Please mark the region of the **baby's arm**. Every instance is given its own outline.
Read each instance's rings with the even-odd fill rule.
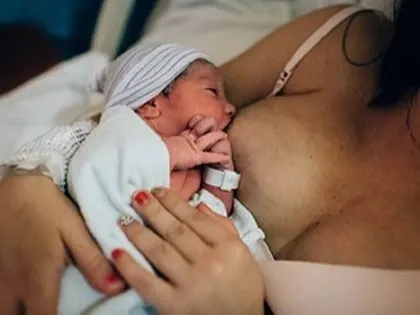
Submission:
[[[202,146],[202,150],[210,154],[218,155],[220,160],[211,162],[201,163],[205,165],[204,178],[202,181],[202,187],[217,197],[224,203],[227,214],[230,214],[233,202],[233,194],[232,189],[236,189],[235,185],[229,185],[233,182],[237,183],[239,179],[239,175],[234,172],[234,167],[230,142],[226,133],[218,129],[216,120],[211,117],[203,117],[197,116],[192,118],[188,125],[190,129],[190,136],[195,137],[194,141],[197,143],[205,143],[205,146]],[[228,180],[233,180],[230,184]]]
[[[208,191],[221,200],[225,206],[228,215],[232,212],[233,200],[233,191],[225,191],[223,190],[219,187],[212,186],[203,182],[202,183],[202,188],[206,189]]]
[[[209,152],[212,152],[222,154],[229,158],[226,162],[218,163],[212,166],[216,170],[212,172],[215,172],[227,174],[229,172],[234,173],[234,166],[233,162],[230,142],[226,134],[225,138],[217,142],[211,147],[209,148]],[[234,195],[232,190],[226,190],[227,188],[220,187],[209,184],[208,178],[210,174],[206,172],[211,172],[211,168],[207,167],[204,171],[202,184],[202,188],[206,189],[215,196],[219,198],[224,204],[228,215],[232,212],[233,201]]]
[[[197,168],[184,171],[175,171],[171,172],[170,177],[170,189],[178,193],[178,194],[184,201],[189,201],[196,192],[200,190],[201,184],[201,171]]]
[[[161,137],[167,148],[169,154],[171,178],[170,187],[179,193],[184,200],[188,200],[200,189],[200,173],[197,167],[206,164],[212,164],[226,161],[226,156],[215,152],[209,152],[205,150],[216,142],[225,137],[223,132],[217,132],[209,137],[202,137],[199,142],[192,134],[190,130],[187,129],[178,135],[170,137]]]

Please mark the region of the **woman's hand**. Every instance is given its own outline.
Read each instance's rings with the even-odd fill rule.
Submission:
[[[116,293],[124,287],[122,280],[113,275],[111,267],[89,235],[80,216],[73,205],[54,184],[51,180],[41,175],[23,175],[21,176],[9,176],[0,182],[0,315],[17,314],[25,310],[24,314],[37,315],[48,315],[57,313],[57,301],[62,273],[69,260],[67,250],[71,253],[72,257],[92,285],[97,289],[106,293]]]
[[[125,217],[120,220],[120,224],[129,238],[159,271],[165,276],[166,280],[150,273],[136,263],[127,253],[119,249],[114,250],[113,256],[116,267],[131,286],[143,297],[157,308],[160,314],[220,314],[263,314],[263,281],[259,270],[249,251],[237,235],[229,220],[216,215],[203,205],[199,205],[198,210],[182,200],[175,194],[165,189],[155,189],[152,194],[140,191],[133,199],[133,207],[153,227],[154,231],[135,222],[130,218]]]

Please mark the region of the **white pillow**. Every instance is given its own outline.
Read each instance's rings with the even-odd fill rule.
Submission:
[[[140,41],[145,42],[167,41],[180,43],[205,52],[210,55],[216,64],[221,64],[238,55],[260,39],[271,32],[279,26],[298,16],[324,6],[343,3],[359,5],[380,10],[390,15],[393,0],[279,0],[224,0],[214,1],[192,0],[160,0],[146,26],[146,30]]]
[[[388,15],[388,16],[392,16],[392,9],[394,0],[295,0],[296,5],[297,9],[296,11],[298,15],[302,14],[321,7],[334,4],[343,3],[359,5],[368,8],[370,8],[381,11]]]
[[[294,0],[295,6],[295,11],[297,16],[304,14],[316,9],[330,5],[337,4],[356,4],[361,1],[355,0]]]
[[[285,23],[295,17],[324,6],[339,3],[360,4],[390,13],[389,4],[392,0],[216,0],[209,1],[199,0],[159,0],[153,13],[146,26],[146,30],[140,41],[149,42],[177,42],[207,52],[218,65],[237,55],[280,25]],[[114,55],[120,39],[125,28],[125,22],[133,6],[134,0],[119,0],[117,5],[114,0],[105,0],[100,14],[92,43],[92,49],[106,53],[110,56]]]
[[[360,0],[360,4],[366,7],[375,9],[384,12],[388,17],[392,18],[393,12],[393,6],[394,0]]]
[[[146,42],[177,42],[203,51],[209,55],[216,64],[220,64],[234,57],[279,26],[292,19],[293,15],[293,7],[291,1],[267,0],[224,0],[214,1],[192,0],[161,0],[148,23],[144,35],[139,41]]]

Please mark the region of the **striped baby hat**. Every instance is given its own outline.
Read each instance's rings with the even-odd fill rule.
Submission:
[[[198,59],[210,60],[207,55],[194,49],[185,47],[178,44],[165,44],[136,45],[110,63],[103,69],[95,75],[88,87],[88,91],[103,93],[105,100],[105,109],[119,105],[127,106],[133,109],[136,109],[158,95],[185,70],[186,70],[191,63]]]

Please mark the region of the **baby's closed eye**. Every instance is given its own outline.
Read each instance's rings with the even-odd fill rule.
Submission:
[[[219,94],[217,89],[215,88],[207,88],[206,90],[211,92],[212,93],[216,96],[220,95]]]

